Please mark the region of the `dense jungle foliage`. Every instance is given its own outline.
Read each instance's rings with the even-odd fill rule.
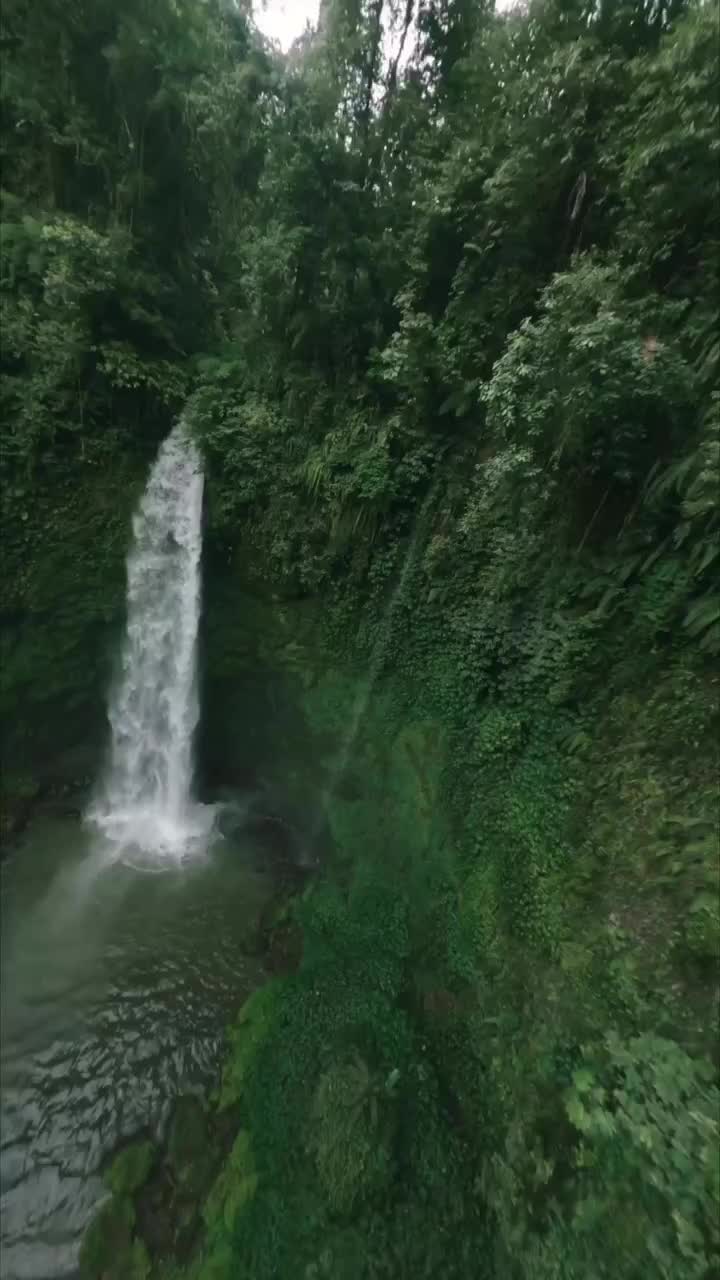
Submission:
[[[3,712],[9,721],[5,772],[26,780],[45,760],[48,734],[83,735],[104,677],[105,633],[117,614],[128,513],[150,457],[174,416],[184,411],[204,448],[209,481],[206,585],[263,580],[282,601],[317,604],[327,662],[360,673],[381,722],[431,725],[440,765],[428,800],[443,817],[421,857],[391,806],[372,822],[360,801],[347,801],[348,833],[291,914],[304,942],[300,969],[263,987],[239,1015],[215,1112],[234,1117],[235,1141],[203,1203],[203,1229],[190,1258],[159,1257],[133,1236],[135,1180],[123,1184],[84,1256],[88,1275],[239,1280],[482,1280],[710,1280],[720,1275],[717,1000],[720,953],[717,804],[720,591],[718,328],[720,104],[717,8],[704,0],[540,0],[500,13],[482,0],[323,0],[320,25],[283,56],[263,41],[243,5],[224,0],[44,0],[5,0],[2,11]],[[102,1235],[113,1243],[111,1262],[93,1261]]]

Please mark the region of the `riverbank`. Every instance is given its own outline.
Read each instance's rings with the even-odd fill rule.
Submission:
[[[273,951],[270,939],[286,877],[272,875],[273,860],[255,836],[235,834],[186,867],[138,868],[117,859],[74,819],[35,817],[17,841],[0,874],[2,920],[1,1051],[2,1098],[0,1164],[2,1191],[0,1226],[3,1278],[76,1276],[80,1238],[105,1192],[100,1173],[119,1146],[123,1148],[140,1132],[159,1142],[167,1133],[172,1104],[179,1095],[208,1096],[219,1080],[225,1028],[247,995],[268,980]]]

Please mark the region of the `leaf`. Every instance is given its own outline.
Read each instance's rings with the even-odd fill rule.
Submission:
[[[713,542],[708,545],[695,571],[695,575],[698,576],[720,555],[720,542]]]
[[[587,1132],[590,1128],[590,1118],[581,1101],[575,1096],[571,1096],[566,1102],[566,1110],[569,1120],[578,1131],[583,1132]]]
[[[717,909],[717,898],[706,893],[701,893],[694,898],[689,908],[689,912],[692,914],[705,910],[713,911]]]
[[[720,620],[720,595],[713,594],[703,597],[694,603],[687,611],[683,624],[693,636],[697,636],[704,630]]]
[[[573,1081],[578,1092],[582,1094],[591,1090],[595,1083],[595,1076],[586,1068],[581,1068],[573,1073]]]

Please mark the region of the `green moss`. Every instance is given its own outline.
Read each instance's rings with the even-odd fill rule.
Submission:
[[[382,1192],[392,1181],[389,1132],[382,1091],[363,1060],[357,1055],[333,1064],[319,1079],[312,1104],[308,1147],[315,1159],[319,1180],[328,1203],[333,1211],[347,1214],[362,1200]]]
[[[203,1211],[206,1224],[211,1233],[220,1225],[227,1234],[232,1237],[246,1208],[252,1200],[257,1190],[258,1180],[251,1148],[250,1134],[242,1129],[238,1134],[228,1158],[210,1192]]]
[[[125,1197],[114,1195],[99,1210],[86,1231],[80,1255],[80,1269],[83,1280],[148,1280],[150,1273],[150,1262],[145,1248],[141,1241],[133,1239],[135,1215],[131,1200]]]
[[[106,1176],[105,1181],[112,1192],[121,1197],[131,1197],[147,1180],[157,1156],[154,1144],[147,1140],[131,1144],[116,1156]]]
[[[348,1217],[378,1234],[401,1276],[424,1226],[398,1218],[398,1245],[381,1205],[407,1188],[410,1147],[420,1126],[427,1126],[438,1153],[448,1119],[438,1120],[437,1101],[419,1103],[427,1081],[434,1081],[463,1137],[446,1168],[459,1239],[478,1239],[486,1227],[468,1221],[467,1187],[474,1181],[497,1220],[494,1247],[503,1257],[518,1249],[544,1276],[571,1247],[568,1225],[575,1184],[573,1131],[562,1102],[586,1041],[594,1043],[612,1022],[628,1033],[661,1017],[680,1018],[699,1048],[707,1044],[706,985],[695,983],[690,1002],[682,954],[709,962],[715,927],[704,887],[711,866],[707,822],[713,759],[711,720],[703,711],[697,678],[683,669],[659,668],[653,695],[634,685],[599,691],[582,716],[556,706],[537,688],[521,706],[512,695],[497,693],[475,706],[447,697],[454,678],[436,649],[414,664],[411,677],[379,675],[373,684],[332,655],[319,618],[314,635],[306,610],[287,669],[282,645],[266,644],[262,680],[277,662],[283,772],[293,795],[320,790],[333,845],[326,871],[343,891],[315,888],[295,911],[305,932],[300,974],[252,997],[234,1032],[224,1082],[225,1101],[243,1105],[252,1159],[244,1172],[224,1169],[207,1210],[208,1230],[236,1231],[236,1274],[294,1277],[300,1256],[312,1274],[344,1274],[338,1220]],[[394,1003],[412,988],[415,1043],[407,1040]],[[541,1245],[538,1234],[550,1199],[563,1207],[553,1236]],[[360,1061],[369,1085],[353,1103],[345,1086]],[[397,1095],[386,1099],[382,1091],[398,1070]],[[295,703],[296,721],[282,716],[283,698]],[[618,1211],[616,1245],[620,1256],[625,1229]],[[428,1248],[418,1253],[416,1272],[422,1275]],[[423,1169],[434,1162],[423,1148]],[[264,1256],[259,1241],[274,1241]]]
[[[236,1252],[230,1242],[226,1240],[212,1246],[210,1251],[193,1271],[190,1280],[235,1280],[238,1276]]]
[[[254,685],[253,697],[272,711],[253,747],[301,812],[308,796],[319,796],[332,839],[324,862],[325,885],[315,885],[294,909],[304,940],[301,970],[252,997],[234,1028],[224,1074],[223,1103],[241,1105],[249,1161],[232,1173],[228,1161],[206,1206],[208,1260],[215,1257],[219,1275],[293,1278],[309,1267],[313,1274],[342,1274],[349,1248],[338,1221],[373,1241],[373,1260],[351,1277],[430,1274],[432,1252],[419,1205],[437,1206],[456,1251],[432,1259],[436,1274],[473,1274],[463,1241],[487,1241],[486,1211],[494,1222],[492,1250],[508,1260],[522,1255],[525,1274],[549,1275],[563,1255],[582,1256],[572,1238],[572,1206],[585,1175],[574,1164],[577,1136],[564,1109],[585,1044],[598,1045],[610,1025],[630,1039],[638,1028],[662,1025],[679,1030],[700,1057],[709,1045],[714,923],[707,896],[712,860],[713,703],[693,662],[657,657],[649,688],[643,671],[617,665],[610,681],[599,680],[588,636],[571,654],[546,636],[535,658],[536,631],[523,638],[519,657],[507,618],[497,612],[498,632],[505,636],[501,681],[470,668],[467,654],[443,652],[447,632],[424,615],[390,652],[391,675],[381,665],[369,680],[361,645],[340,644],[317,607],[265,600],[251,611],[235,695]],[[346,1076],[359,1061],[371,1082],[360,1104],[348,1103]],[[244,629],[243,609],[226,601],[228,634]],[[617,1256],[631,1238],[617,1211]]]
[[[220,1102],[221,1110],[230,1107],[242,1098],[245,1080],[272,1027],[277,1011],[277,984],[270,983],[254,992],[245,1002],[230,1033],[230,1050],[223,1074]]]

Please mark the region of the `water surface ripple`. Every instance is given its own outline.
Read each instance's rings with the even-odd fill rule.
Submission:
[[[245,995],[262,979],[258,962],[248,958],[246,940],[269,893],[269,883],[252,868],[252,850],[220,844],[198,863],[182,867],[166,863],[164,875],[150,875],[106,858],[74,822],[35,822],[13,857],[3,865],[0,882],[2,907],[0,1181],[0,1275],[3,1280],[58,1280],[76,1275],[78,1245],[84,1225],[104,1193],[99,1171],[117,1143],[145,1128],[160,1134],[174,1096],[208,1086],[216,1077],[225,1026]]]

